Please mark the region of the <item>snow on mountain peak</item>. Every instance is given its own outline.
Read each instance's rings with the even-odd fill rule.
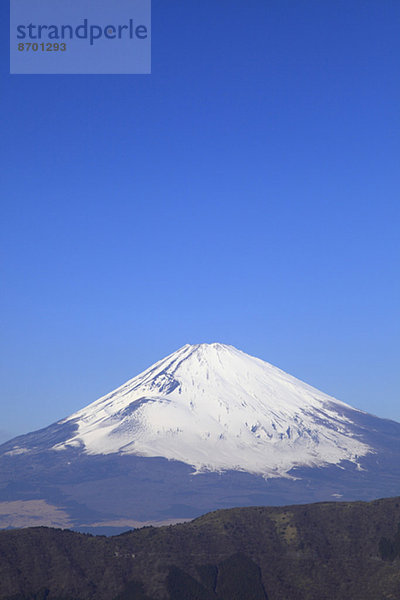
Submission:
[[[352,420],[343,414],[342,409],[346,408],[346,415],[356,410],[293,377],[268,363],[244,353],[229,345],[214,343],[185,346],[158,362],[117,389],[67,418],[62,423],[73,422],[79,425],[75,435],[54,449],[60,450],[69,446],[81,446],[90,454],[122,453],[173,459],[192,465],[199,471],[238,470],[261,474],[267,477],[286,476],[294,466],[320,466],[348,460],[357,463],[358,458],[373,450],[352,433]]]

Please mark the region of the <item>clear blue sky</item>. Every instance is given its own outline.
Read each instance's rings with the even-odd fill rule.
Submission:
[[[189,0],[153,0],[152,76],[9,76],[7,3],[1,5],[1,341],[1,428],[8,436],[42,427],[96,399],[185,343],[222,341],[266,360],[350,404],[382,416],[400,420],[399,386],[400,226],[400,5],[398,0]]]

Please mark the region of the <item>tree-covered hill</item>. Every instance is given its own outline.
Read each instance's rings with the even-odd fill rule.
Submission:
[[[223,510],[207,514],[189,523],[159,528],[148,527],[110,538],[41,527],[0,532],[0,600],[192,600],[387,600],[398,600],[400,596],[400,497],[365,503],[326,503],[280,507],[258,507]]]

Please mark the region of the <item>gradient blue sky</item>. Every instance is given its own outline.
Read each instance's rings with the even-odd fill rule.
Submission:
[[[400,132],[400,5],[398,0],[217,0],[152,0],[152,76],[9,76],[8,8],[1,4],[1,297],[1,430],[8,436],[43,427],[96,399],[185,343],[222,341],[266,360],[350,404],[381,416],[400,420],[399,386]]]

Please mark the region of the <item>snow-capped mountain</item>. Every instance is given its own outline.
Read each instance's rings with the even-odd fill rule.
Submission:
[[[89,454],[120,453],[151,457],[163,457],[184,462],[201,471],[239,470],[268,476],[284,476],[295,466],[317,466],[339,463],[344,460],[355,462],[373,450],[353,433],[351,419],[341,412],[346,405],[328,396],[267,363],[244,353],[231,346],[215,344],[187,345],[157,363],[116,390],[62,421],[78,425],[75,434],[53,448],[61,450],[69,446],[83,447]]]
[[[192,517],[217,508],[266,504],[286,504],[338,499],[361,500],[400,495],[400,424],[373,416],[342,403],[263,361],[223,344],[187,345],[149,368],[117,389],[70,416],[41,430],[12,439],[0,446],[0,527],[40,524],[87,527],[107,526],[124,527],[138,523]]]

